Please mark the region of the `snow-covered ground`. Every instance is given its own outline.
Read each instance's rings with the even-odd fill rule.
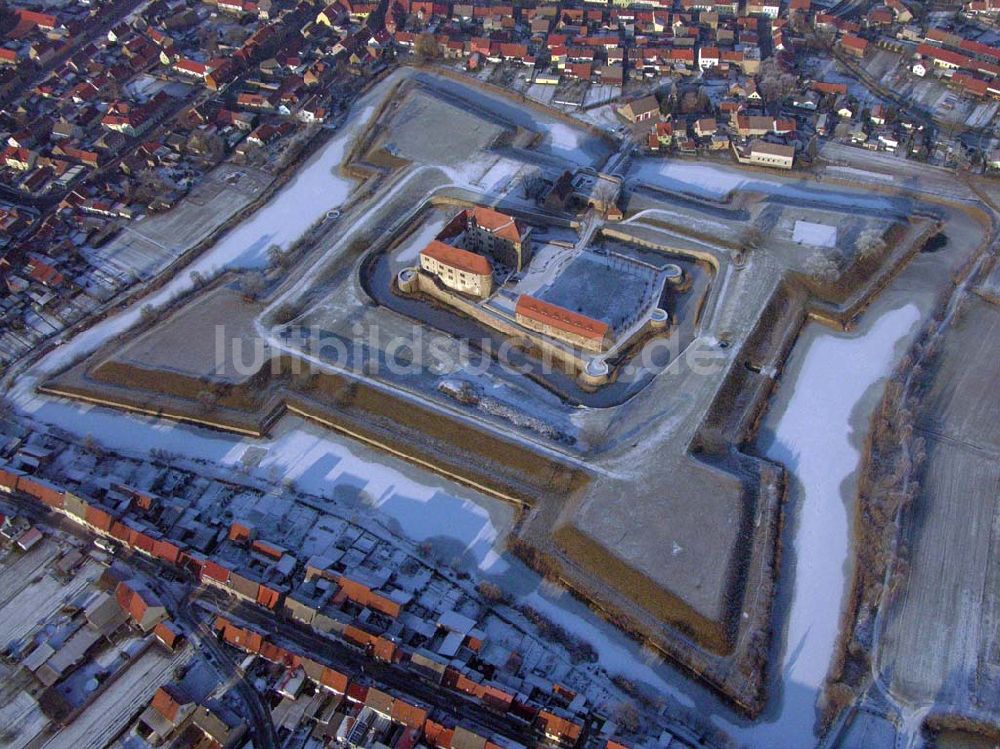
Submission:
[[[867,326],[865,333],[849,337],[825,332],[815,338],[804,353],[800,377],[782,392],[787,401],[776,412],[770,455],[787,463],[803,485],[794,540],[797,565],[782,675],[784,686],[777,718],[748,728],[725,726],[751,747],[812,746],[813,704],[832,652],[845,577],[848,542],[847,512],[838,487],[858,467],[858,452],[851,442],[850,414],[870,386],[890,371],[894,345],[919,318],[914,306],[887,313]],[[339,485],[363,489],[372,507],[365,510],[416,541],[446,538],[455,542],[490,576],[504,576],[513,565],[498,556],[500,542],[511,522],[511,509],[293,417],[284,417],[267,440],[248,439],[37,395],[33,387],[38,380],[135,324],[140,312],[135,307],[105,321],[57,349],[17,381],[11,396],[29,415],[80,435],[91,434],[111,449],[134,456],[158,449],[224,466],[240,466],[249,448],[263,449],[265,455],[251,471],[263,478],[290,479],[302,491],[329,497]],[[202,272],[260,262],[271,244],[286,246],[326,211],[342,203],[351,187],[332,172],[349,142],[353,122],[365,122],[371,114],[366,108],[259,213],[229,234],[190,269]],[[659,664],[563,591],[538,584],[535,577],[519,598],[596,646],[602,666],[648,683],[688,705],[697,688],[671,668]],[[807,195],[811,201],[824,194],[791,180],[751,178],[736,170],[690,162],[645,160],[636,168],[640,179],[717,198],[739,186],[785,196]],[[494,162],[480,162],[452,176],[457,184],[510,182],[522,164],[502,158]],[[558,122],[549,129],[550,147],[570,153],[580,134]],[[158,304],[191,288],[187,272],[174,279],[148,302]],[[832,200],[849,199],[850,195],[832,195]]]
[[[775,174],[774,178],[760,177],[755,174],[732,167],[680,160],[644,159],[636,158],[628,177],[665,189],[688,193],[695,196],[717,200],[738,189],[778,196],[785,199],[807,202],[825,203],[842,207],[863,206],[870,209],[891,210],[894,206],[892,199],[873,194],[841,192],[818,186],[810,186],[807,181]]]
[[[405,240],[393,255],[393,268],[400,268],[417,264],[419,253],[430,243],[446,224],[450,218],[443,214],[438,216],[434,216],[425,221],[417,231]]]
[[[641,649],[635,642],[605,620],[599,617],[587,606],[562,587],[540,580],[536,574],[528,570],[519,562],[506,558],[498,561],[489,571],[489,578],[495,580],[505,589],[513,593],[517,604],[530,606],[567,631],[591,644],[597,653],[599,665],[612,675],[622,675],[631,680],[648,685],[658,692],[668,695],[686,707],[694,707],[695,701],[678,686],[678,675],[664,664],[657,655]]]
[[[374,110],[372,105],[359,114],[354,112],[343,128],[297,172],[291,180],[259,210],[224,236],[211,252],[214,267],[261,267],[267,264],[267,249],[275,244],[285,250],[328,211],[340,207],[346,200],[355,182],[339,174],[338,168],[358,128],[367,122]]]
[[[888,174],[879,173],[845,166],[832,165],[826,167],[826,172],[834,172],[838,175],[848,179],[857,178],[864,180],[883,182],[895,182],[895,176]]]
[[[144,457],[152,450],[162,450],[188,459],[241,469],[248,450],[265,452],[251,473],[264,480],[292,480],[298,490],[323,497],[334,496],[342,485],[364,491],[375,510],[373,516],[412,540],[447,539],[456,544],[482,569],[488,569],[498,558],[494,547],[500,543],[514,517],[511,507],[464,490],[432,474],[345,439],[328,430],[290,415],[282,418],[266,439],[244,438],[155,418],[125,413],[41,395],[22,388],[16,395],[17,404],[39,421],[53,424],[81,436],[91,435],[107,448],[126,455]]]
[[[549,104],[556,92],[557,86],[546,84],[534,83],[525,91],[525,95],[529,98],[544,104]]]
[[[49,720],[38,704],[37,700],[24,690],[19,690],[6,703],[0,706],[0,731],[4,737],[3,746],[7,749],[20,749],[31,744],[34,739],[42,733],[49,724]]]
[[[863,331],[852,336],[823,331],[810,340],[805,350],[794,352],[789,368],[800,364],[792,388],[781,390],[764,427],[774,432],[766,454],[786,465],[796,482],[792,509],[796,525],[793,532],[794,579],[781,668],[780,705],[773,719],[744,728],[726,726],[741,741],[754,748],[786,747],[796,749],[814,746],[815,701],[830,664],[838,632],[842,600],[847,581],[849,544],[849,512],[840,487],[859,467],[860,455],[851,421],[853,411],[871,387],[889,374],[897,355],[896,346],[921,318],[917,307],[912,304],[886,313],[865,325]]]
[[[592,84],[588,90],[584,102],[584,106],[592,106],[613,101],[617,99],[621,94],[621,87],[607,84]]]
[[[793,236],[793,241],[797,243],[820,247],[835,247],[837,239],[837,227],[831,225],[797,220],[794,225]]]
[[[589,123],[608,131],[615,131],[620,129],[625,125],[625,121],[617,115],[615,102],[601,106],[576,112],[574,116],[581,120]]]
[[[581,138],[584,134],[581,130],[561,122],[556,121],[551,123],[547,128],[548,132],[542,144],[548,145],[550,151],[566,159],[585,165],[591,164],[592,159],[580,151]]]

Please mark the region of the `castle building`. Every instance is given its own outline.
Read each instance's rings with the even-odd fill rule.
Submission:
[[[463,245],[469,251],[492,256],[500,263],[519,272],[529,263],[531,254],[530,227],[525,227],[518,221],[512,217],[489,208],[477,206],[464,211],[465,223],[465,233]]]
[[[588,317],[528,295],[521,295],[516,303],[515,314],[517,323],[526,328],[585,350],[599,352],[606,350],[611,343],[609,326],[603,322]]]
[[[421,269],[437,278],[448,288],[483,299],[488,298],[493,291],[492,271],[489,261],[483,256],[458,247],[454,247],[434,239],[420,253],[420,265]]]

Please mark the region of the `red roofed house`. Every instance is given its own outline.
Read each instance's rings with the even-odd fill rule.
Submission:
[[[181,59],[174,63],[175,70],[182,74],[198,78],[204,79],[212,72],[212,68],[207,64],[187,59]]]
[[[153,628],[153,633],[158,640],[166,647],[172,650],[184,639],[182,634],[175,624],[167,620],[159,623]]]
[[[586,350],[600,352],[606,349],[610,342],[608,325],[602,322],[527,295],[520,295],[515,308],[516,322],[527,328]]]
[[[25,269],[30,279],[48,287],[53,288],[61,286],[64,281],[63,275],[57,271],[54,267],[39,259],[33,257],[26,265]]]
[[[150,704],[157,712],[173,726],[177,726],[189,715],[193,712],[196,706],[192,699],[180,688],[172,684],[167,684],[157,689]]]
[[[492,292],[492,269],[487,259],[481,255],[457,247],[453,247],[438,240],[432,240],[420,253],[420,268],[433,276],[446,286],[460,292],[483,298],[489,297]]]
[[[9,146],[3,150],[3,159],[4,163],[8,168],[20,171],[27,171],[32,167],[37,157],[36,153],[26,148],[22,148]]]
[[[848,34],[843,37],[840,41],[840,46],[846,53],[859,58],[863,58],[865,54],[868,45],[868,41],[862,38]]]
[[[16,11],[21,22],[43,30],[52,30],[57,26],[58,22],[57,18],[51,15],[29,10],[20,9]]]
[[[325,666],[321,673],[320,684],[334,692],[340,694],[344,694],[347,690],[349,685],[349,681],[348,677],[338,671]]]
[[[567,746],[574,746],[579,741],[581,733],[581,726],[547,711],[541,711],[536,722],[538,726],[549,740]]]
[[[824,94],[843,95],[847,94],[848,89],[846,83],[833,83],[818,81],[814,81],[811,85],[812,89],[820,93]]]
[[[698,51],[698,58],[699,66],[702,70],[719,65],[720,59],[719,49],[714,47],[701,47]]]
[[[971,66],[972,61],[967,56],[947,50],[941,49],[928,44],[924,43],[917,46],[917,54],[927,57],[933,60],[935,66],[952,70]]]
[[[118,585],[115,591],[115,597],[121,609],[129,614],[143,632],[149,633],[161,622],[167,618],[166,611],[162,604],[148,591],[138,588],[133,588],[129,583],[122,581]]]

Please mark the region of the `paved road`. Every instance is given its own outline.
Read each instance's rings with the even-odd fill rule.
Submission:
[[[162,600],[170,607],[172,615],[187,626],[192,633],[197,632],[197,644],[207,649],[214,658],[213,666],[219,670],[227,672],[237,693],[243,701],[248,711],[247,717],[252,725],[251,735],[255,746],[261,749],[276,749],[280,744],[272,721],[269,707],[265,704],[259,692],[245,678],[234,661],[216,639],[215,635],[205,622],[195,617],[187,596],[179,602],[161,583],[154,586]]]

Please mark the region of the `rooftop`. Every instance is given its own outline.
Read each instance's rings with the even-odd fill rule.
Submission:
[[[489,275],[493,272],[487,258],[475,253],[456,247],[451,246],[438,240],[432,240],[421,252],[421,254],[462,271],[482,275]]]
[[[555,328],[593,340],[600,340],[608,334],[608,325],[604,323],[528,295],[523,295],[518,298],[516,306],[516,313],[545,324],[549,324]]]

